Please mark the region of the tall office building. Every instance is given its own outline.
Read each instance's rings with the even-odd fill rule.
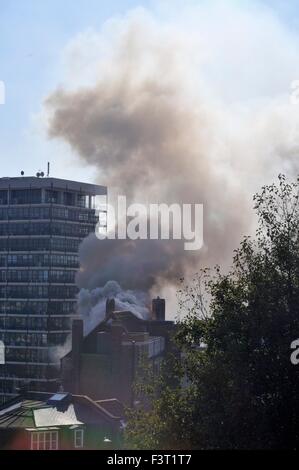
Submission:
[[[71,320],[76,310],[76,295],[78,291],[75,282],[75,277],[78,266],[78,247],[83,238],[93,231],[98,220],[95,208],[96,196],[106,194],[106,187],[46,177],[0,178],[0,340],[5,344],[5,364],[0,364],[0,403],[13,397],[21,386],[26,386],[32,390],[57,390],[58,358],[53,352],[56,346],[64,343],[71,329]]]

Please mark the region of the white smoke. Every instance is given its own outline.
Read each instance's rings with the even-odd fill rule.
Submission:
[[[59,370],[60,366],[60,359],[66,355],[71,351],[72,347],[72,341],[71,334],[69,334],[66,339],[66,341],[62,344],[57,346],[53,346],[49,347],[49,357],[51,362],[56,365]]]
[[[148,299],[146,294],[141,291],[132,291],[130,290],[124,291],[116,281],[109,281],[102,287],[90,290],[86,289],[81,289],[78,298],[78,311],[84,321],[84,335],[86,335],[105,319],[106,305],[107,298],[114,298],[115,302],[115,310],[128,311],[132,312],[137,318],[144,319],[149,318]]]

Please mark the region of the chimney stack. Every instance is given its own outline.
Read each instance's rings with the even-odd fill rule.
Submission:
[[[158,296],[157,298],[152,300],[152,312],[153,320],[160,321],[165,321],[165,299],[162,299]]]
[[[107,298],[106,303],[106,312],[105,319],[107,320],[115,310],[115,302],[114,298]]]

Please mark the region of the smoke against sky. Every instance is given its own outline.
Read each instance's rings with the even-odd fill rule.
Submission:
[[[134,10],[123,17],[107,21],[101,31],[84,31],[66,47],[67,72],[65,82],[50,94],[45,102],[49,136],[66,142],[81,160],[94,168],[98,182],[138,203],[204,203],[204,248],[198,252],[187,253],[180,242],[108,241],[102,242],[91,236],[83,242],[80,253],[82,266],[77,280],[80,287],[90,289],[102,286],[112,279],[124,284],[124,288],[148,290],[173,283],[184,275],[197,270],[200,266],[218,263],[227,266],[242,236],[253,231],[252,195],[262,185],[276,178],[279,172],[297,175],[299,109],[291,104],[289,98],[291,82],[299,77],[298,38],[287,30],[273,13],[255,3],[244,7],[228,2],[204,2],[202,6],[189,6],[159,20],[143,9]]]

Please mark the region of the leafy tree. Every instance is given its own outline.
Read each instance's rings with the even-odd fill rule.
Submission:
[[[140,365],[137,381],[134,386],[137,405],[135,409],[127,409],[128,424],[125,434],[125,444],[127,448],[134,449],[172,449],[189,448],[189,434],[184,435],[188,426],[192,421],[190,417],[186,416],[186,411],[190,400],[189,393],[189,388],[185,389],[181,387],[180,379],[182,375],[181,365],[175,354],[169,354],[165,362],[162,367],[162,371],[160,375],[154,375],[153,370],[145,359]]]
[[[140,448],[284,448],[297,448],[299,441],[299,368],[290,362],[291,342],[299,337],[299,182],[290,183],[280,174],[278,183],[263,187],[261,193],[254,196],[255,209],[258,216],[258,227],[255,239],[246,236],[234,254],[232,269],[227,273],[222,273],[218,266],[214,271],[203,270],[195,278],[191,285],[183,285],[179,293],[180,309],[185,315],[178,325],[175,341],[181,353],[181,361],[175,359],[166,366],[152,395],[151,408],[131,412],[126,435],[128,444]],[[168,380],[171,375],[177,379],[176,386]]]

